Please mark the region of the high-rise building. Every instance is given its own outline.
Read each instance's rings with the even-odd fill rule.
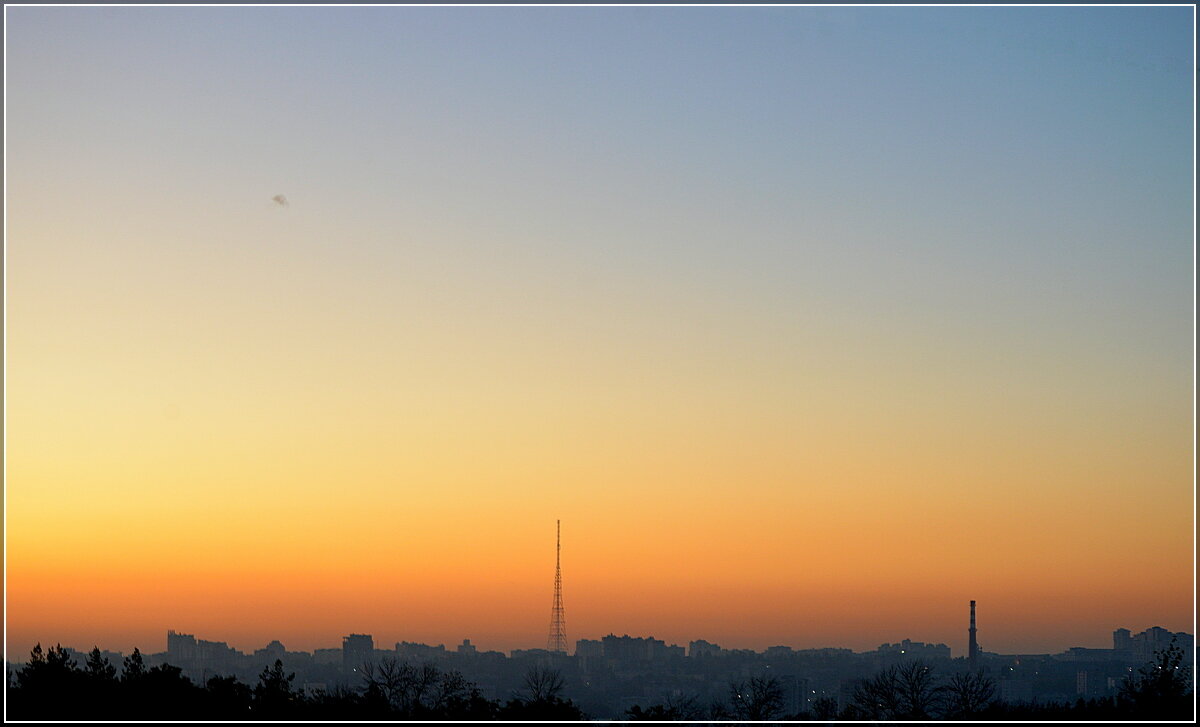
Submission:
[[[650,637],[632,637],[625,635],[618,637],[613,634],[609,634],[603,638],[601,642],[605,659],[620,664],[627,664],[665,659],[673,653],[672,649],[679,650],[678,656],[682,656],[682,647],[668,647],[664,641]]]
[[[575,657],[600,658],[604,656],[603,644],[600,640],[588,639],[581,639],[576,642]]]
[[[197,639],[191,634],[183,634],[169,630],[167,634],[167,658],[173,663],[201,669],[227,670],[236,665],[238,659],[245,655],[229,646],[226,642],[219,642]]]
[[[1155,659],[1155,653],[1166,649],[1173,643],[1183,651],[1185,664],[1194,660],[1194,636],[1185,632],[1172,632],[1162,627],[1153,626],[1140,633],[1132,635],[1129,639],[1129,646],[1128,657],[1135,662],[1142,663]]]
[[[446,659],[449,653],[443,644],[431,645],[415,642],[400,641],[395,644],[394,649],[396,657],[403,661],[407,661],[417,663],[430,661],[435,662]]]
[[[909,639],[904,639],[903,641],[895,644],[886,643],[879,646],[876,652],[879,656],[903,659],[913,659],[926,658],[935,659],[942,658],[949,659],[951,655],[951,648],[945,644],[936,644],[920,642],[914,642]]]
[[[697,658],[712,657],[721,655],[722,649],[718,644],[714,644],[702,639],[689,642],[688,653],[689,658]]]
[[[342,654],[343,658],[343,667],[347,674],[359,672],[364,664],[374,661],[374,651],[373,636],[365,634],[351,634],[343,638]]]
[[[277,640],[272,640],[265,648],[254,651],[254,657],[258,660],[265,660],[269,663],[277,659],[282,661],[286,659],[286,650],[282,643]]]
[[[167,655],[174,663],[187,662],[193,661],[197,657],[196,650],[197,645],[194,635],[178,633],[172,630],[167,631]]]
[[[596,668],[604,663],[604,653],[603,644],[600,640],[588,639],[581,639],[576,642],[574,656],[581,669],[586,672]]]
[[[1124,628],[1118,628],[1113,633],[1113,647],[1114,651],[1123,654],[1131,651],[1132,647],[1131,630]]]
[[[783,699],[782,703],[783,717],[788,718],[797,716],[810,711],[810,706],[814,692],[810,679],[793,675],[783,675],[778,677]]]

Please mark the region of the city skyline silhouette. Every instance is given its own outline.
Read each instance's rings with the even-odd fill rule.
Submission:
[[[150,704],[159,713],[361,716],[684,716],[717,720],[803,714],[881,719],[1013,714],[1060,719],[1177,713],[1195,621],[1195,6],[1185,6],[746,6],[98,5],[5,7],[5,654],[24,715],[91,692],[117,715]],[[166,632],[183,654],[217,654],[221,675],[202,657],[164,662]]]
[[[778,644],[761,652],[724,648],[701,638],[679,647],[651,637],[608,634],[601,639],[579,639],[572,654],[550,648],[515,649],[509,654],[483,649],[466,638],[456,648],[403,641],[388,649],[370,634],[355,633],[342,637],[342,647],[295,652],[276,639],[249,655],[223,643],[168,629],[164,652],[121,654],[107,651],[35,646],[28,661],[7,665],[19,715],[51,694],[43,690],[56,680],[60,689],[70,689],[72,674],[108,686],[108,703],[78,713],[105,717],[112,710],[148,709],[160,714],[236,715],[239,708],[280,717],[354,716],[498,719],[665,718],[762,719],[962,717],[1060,719],[1183,716],[1194,689],[1195,635],[1153,627],[1137,633],[1121,627],[1113,631],[1111,648],[1072,647],[1058,654],[1006,654],[976,648],[976,601],[970,601],[970,653],[953,657],[948,645],[903,640],[860,653],[840,648],[795,650]],[[248,685],[231,707],[230,686],[259,674],[252,701]],[[154,701],[116,706],[137,694]],[[115,664],[123,664],[121,681],[114,680]],[[186,707],[189,699],[208,706]],[[658,686],[648,690],[639,686],[647,681]],[[425,686],[444,685],[429,693]],[[45,705],[49,713],[63,708]]]

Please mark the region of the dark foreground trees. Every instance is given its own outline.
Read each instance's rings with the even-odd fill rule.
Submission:
[[[703,708],[697,695],[689,693],[668,695],[663,702],[646,708],[636,705],[626,711],[626,718],[631,721],[697,721],[707,716],[707,711]]]
[[[1155,653],[1154,659],[1140,669],[1137,675],[1127,679],[1116,699],[1080,699],[1072,704],[1006,704],[996,700],[996,681],[982,672],[955,673],[947,679],[938,679],[932,668],[918,661],[908,662],[877,673],[872,679],[862,681],[854,691],[851,705],[839,715],[843,718],[891,720],[955,719],[1089,720],[1129,720],[1190,719],[1194,697],[1191,693],[1190,669],[1182,664],[1183,651],[1173,643],[1169,648]]]
[[[231,676],[215,676],[197,685],[171,664],[147,667],[139,651],[124,659],[119,671],[96,648],[78,665],[60,645],[44,650],[39,643],[31,652],[29,662],[11,675],[7,693],[8,717],[18,720],[398,720],[578,720],[586,718],[575,703],[563,697],[564,681],[559,671],[539,666],[526,673],[524,687],[505,702],[487,699],[462,674],[429,664],[415,665],[391,659],[362,666],[362,684],[308,694],[297,688],[279,660],[259,673],[256,684],[248,685]],[[726,697],[705,707],[697,694],[673,694],[657,705],[631,707],[624,716],[630,720],[756,720],[789,719],[923,720],[944,719],[999,720],[1189,720],[1194,703],[1190,667],[1183,663],[1183,650],[1173,643],[1126,680],[1117,698],[1080,700],[1072,704],[1005,704],[996,700],[996,683],[982,672],[952,674],[946,679],[918,660],[886,669],[857,684],[851,703],[839,711],[837,701],[825,697],[812,703],[808,712],[789,714],[780,680],[764,675],[730,683]]]
[[[706,717],[713,720],[764,719],[887,721],[969,720],[1026,721],[1093,721],[1190,720],[1194,703],[1190,668],[1183,663],[1184,651],[1173,643],[1126,680],[1117,698],[1079,699],[1072,703],[1004,703],[997,700],[997,683],[983,671],[956,673],[944,678],[930,665],[914,659],[880,671],[856,685],[849,704],[840,709],[836,700],[825,696],[810,703],[808,712],[787,714],[777,679],[761,677],[731,684],[729,700],[714,702],[707,710],[696,709],[694,696],[686,702],[692,707],[684,712],[669,701],[645,707],[636,705],[625,712],[628,720],[698,721]]]
[[[1167,648],[1156,652],[1152,661],[1140,668],[1137,674],[1126,678],[1122,686],[1118,699],[1126,705],[1130,711],[1146,719],[1191,719],[1194,696],[1191,692],[1191,667],[1183,663],[1184,652],[1173,639]]]
[[[766,720],[777,719],[782,715],[784,707],[783,689],[778,679],[762,676],[731,684],[729,697],[733,716],[738,719],[751,720]]]
[[[8,693],[9,716],[16,719],[149,719],[170,714],[197,714],[203,696],[200,690],[174,666],[162,665],[147,669],[138,649],[125,659],[121,673],[94,648],[81,668],[59,644],[44,651],[39,644],[32,650],[29,663],[15,673],[15,683]]]
[[[477,687],[456,670],[445,671],[431,664],[415,665],[392,659],[362,666],[363,682],[356,688],[342,687],[307,695],[294,685],[295,673],[287,673],[279,659],[262,671],[253,687],[232,676],[214,676],[200,686],[182,674],[181,668],[165,664],[147,668],[138,649],[124,659],[120,674],[95,648],[80,667],[60,645],[44,651],[40,644],[32,650],[29,663],[16,671],[7,693],[9,718],[20,720],[311,720],[492,720],[579,720],[585,717],[575,704],[561,695],[565,683],[559,671],[538,667],[526,674],[525,689],[504,703],[484,698]]]
[[[865,680],[855,688],[850,711],[853,716],[864,719],[883,720],[922,720],[931,718],[940,712],[942,690],[936,682],[933,668],[920,660],[906,662],[877,673],[872,679]]]
[[[526,673],[524,693],[516,695],[498,710],[498,718],[505,720],[542,721],[567,721],[585,719],[582,711],[570,700],[565,700],[560,696],[565,685],[560,671],[551,668],[536,666]]]
[[[982,712],[992,702],[996,692],[995,683],[991,678],[979,671],[954,673],[943,687],[945,717],[957,719],[968,719]]]
[[[498,705],[482,697],[476,685],[468,681],[458,671],[443,671],[432,664],[416,665],[401,662],[394,658],[385,658],[378,664],[364,664],[362,670],[365,686],[365,702],[371,712],[399,719],[440,719],[473,720],[494,718]]]
[[[705,710],[696,694],[671,694],[663,702],[646,707],[636,705],[626,710],[625,717],[631,721],[696,721],[706,718],[717,720],[748,720],[757,721],[781,719],[788,717],[784,712],[784,691],[781,683],[777,678],[760,675],[744,680],[729,682],[727,700],[715,700]]]

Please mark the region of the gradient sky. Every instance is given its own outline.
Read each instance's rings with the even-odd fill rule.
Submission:
[[[1030,652],[1109,644],[1112,628],[1193,630],[1193,10],[1189,8],[7,8],[7,654],[25,655],[34,642],[162,651],[168,627],[250,650],[278,637],[291,649],[337,646],[345,633],[500,649],[544,647],[550,616],[555,518],[562,518],[568,639],[627,633],[759,649],[774,644],[868,648],[909,637],[965,650],[968,600],[977,599],[983,649]]]

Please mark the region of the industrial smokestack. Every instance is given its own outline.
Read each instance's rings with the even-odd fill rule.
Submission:
[[[971,599],[970,604],[969,650],[968,655],[968,660],[969,668],[973,671],[977,669],[978,651],[976,621],[976,601]]]

